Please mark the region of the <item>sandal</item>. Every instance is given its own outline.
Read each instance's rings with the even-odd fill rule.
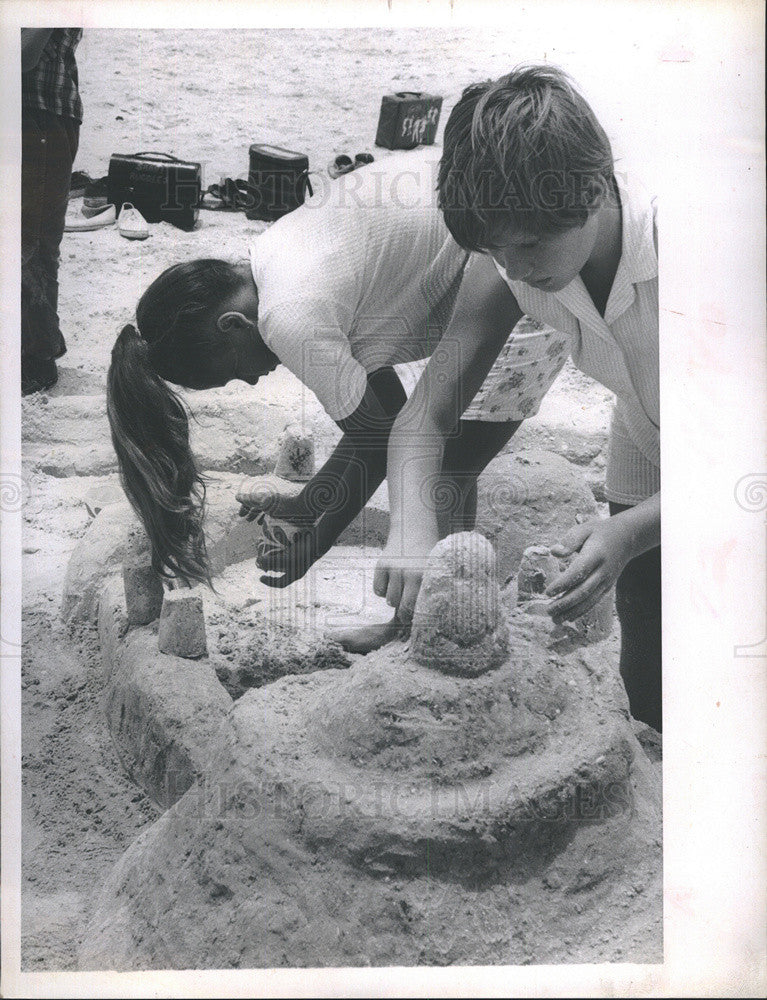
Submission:
[[[244,179],[221,178],[219,184],[211,184],[204,193],[200,208],[215,210],[225,210],[236,211],[245,209],[251,206],[253,198],[248,182]],[[205,196],[211,196],[218,204],[205,203]]]
[[[330,177],[334,179],[355,169],[355,165],[349,156],[341,154],[335,157],[327,167],[327,171]]]
[[[356,153],[354,164],[355,169],[368,164],[374,162],[374,156],[368,152],[362,152],[357,154]]]

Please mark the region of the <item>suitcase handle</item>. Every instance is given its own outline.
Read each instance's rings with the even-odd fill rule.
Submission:
[[[153,156],[160,157],[172,162],[182,162],[176,157],[166,153],[151,151],[144,151],[131,154],[136,158],[144,156]]]
[[[409,92],[405,91],[403,92],[396,92],[396,96],[400,98],[407,99],[407,98],[414,99],[419,99],[424,96],[423,92]]]

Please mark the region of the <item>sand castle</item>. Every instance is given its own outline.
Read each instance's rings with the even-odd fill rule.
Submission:
[[[516,523],[514,574],[507,581],[508,552],[500,563],[485,533],[451,535],[433,550],[417,603],[411,636],[364,657],[347,657],[310,618],[311,600],[273,606],[241,597],[253,589],[260,528],[230,515],[227,531],[211,526],[214,553],[227,550],[226,532],[240,532],[235,558],[218,581],[219,597],[183,590],[166,592],[160,621],[140,625],[127,614],[128,589],[115,574],[102,584],[99,617],[108,722],[125,767],[166,812],[129,849],[107,880],[79,955],[82,968],[235,967],[510,963],[559,959],[571,941],[579,956],[614,957],[626,946],[625,917],[632,893],[660,893],[659,774],[635,738],[608,628],[566,634],[532,606],[556,564],[545,547],[529,550],[526,518],[545,524],[548,509],[534,511],[527,495],[508,496],[516,474],[549,476],[549,495],[566,489],[549,455],[498,458],[480,485],[480,507],[488,535],[503,538]],[[350,559],[360,561],[365,538],[351,532]],[[194,643],[177,624],[192,609]]]

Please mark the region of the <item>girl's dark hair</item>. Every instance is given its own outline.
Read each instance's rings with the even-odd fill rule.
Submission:
[[[438,181],[438,202],[448,229],[462,248],[481,252],[491,248],[499,230],[510,226],[519,233],[542,235],[582,225],[599,199],[610,194],[614,168],[610,142],[592,110],[568,76],[555,66],[520,66],[502,78],[469,86],[453,109],[446,125]]]
[[[112,352],[107,385],[107,412],[125,494],[143,523],[151,543],[153,568],[164,577],[177,577],[186,583],[199,582],[212,583],[203,530],[205,484],[189,445],[189,415],[186,405],[164,380],[195,389],[218,384],[225,371],[232,371],[225,358],[232,349],[226,336],[215,328],[216,308],[244,280],[230,263],[213,259],[201,259],[176,265],[162,273],[146,290],[137,305],[137,326],[127,325],[121,330]]]

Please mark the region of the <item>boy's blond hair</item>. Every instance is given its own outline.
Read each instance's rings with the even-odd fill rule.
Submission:
[[[455,106],[447,122],[438,181],[439,204],[449,231],[462,247],[479,252],[490,250],[502,229],[536,236],[582,225],[591,209],[612,190],[613,158],[609,140],[590,107],[563,70],[550,66],[521,66],[499,79],[469,86]]]

